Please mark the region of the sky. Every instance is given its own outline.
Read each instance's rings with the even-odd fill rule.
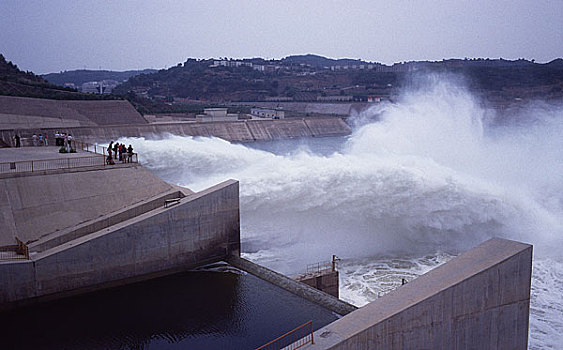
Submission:
[[[355,58],[387,64],[417,60],[440,60],[450,58],[477,58],[534,59],[538,62],[547,62],[563,56],[563,0],[373,0],[369,1],[249,0],[152,0],[0,0],[0,53],[23,69],[40,74],[78,69],[125,70],[151,68],[159,69],[172,66],[191,58],[241,58],[258,57],[279,59],[291,55],[312,53],[332,58]]]

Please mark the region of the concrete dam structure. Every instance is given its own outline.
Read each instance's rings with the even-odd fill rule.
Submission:
[[[231,122],[197,122],[149,123],[139,114],[128,101],[115,100],[101,101],[61,101],[30,98],[0,96],[0,138],[4,144],[14,146],[13,136],[17,133],[22,137],[22,143],[29,145],[33,134],[47,134],[50,140],[54,140],[54,134],[58,131],[69,133],[82,141],[97,142],[107,142],[123,137],[151,137],[168,133],[181,136],[216,137],[235,142],[248,142],[311,137],[326,137],[347,135],[351,133],[350,127],[339,117],[289,118],[277,120],[242,120]]]
[[[6,310],[97,290],[120,286],[192,269],[209,263],[224,261],[237,268],[337,314],[339,318],[304,337],[310,342],[303,349],[408,349],[431,348],[454,349],[526,349],[528,340],[532,246],[499,238],[487,241],[359,309],[326,293],[241,258],[239,188],[237,180],[228,180],[198,192],[166,183],[135,162],[111,166],[99,165],[77,168],[25,171],[7,171],[0,174],[0,246],[14,245],[15,251],[0,251],[0,310]],[[127,136],[145,136],[169,133],[197,136],[215,136],[236,141],[268,140],[281,138],[323,136],[343,132],[348,126],[339,118],[313,118],[307,119],[211,123],[186,123],[119,125],[79,125],[65,129],[81,140],[107,140]],[[46,156],[66,159],[72,155],[59,154],[56,147],[30,147],[24,158],[38,157],[45,148]],[[10,149],[0,149],[0,163],[15,163],[23,160],[9,155]],[[14,129],[0,122],[4,140],[9,146]],[[17,129],[25,134],[41,131],[51,134],[55,127]],[[25,112],[37,116],[39,108]],[[315,278],[315,286],[326,283]],[[280,328],[279,336],[290,330]]]
[[[107,168],[66,170],[12,175],[0,178],[1,220],[2,218],[1,245],[12,244],[16,237],[28,245],[30,259],[0,260],[0,304],[5,307],[47,296],[61,296],[65,293],[96,289],[187,269],[209,261],[221,260],[233,254],[239,256],[239,227],[238,182],[230,180],[197,193],[165,183],[140,166],[134,164]]]

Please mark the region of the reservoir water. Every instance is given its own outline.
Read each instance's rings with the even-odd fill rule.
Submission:
[[[432,78],[403,94],[395,103],[378,104],[349,120],[354,130],[352,136],[341,138],[299,140],[241,145],[214,138],[161,136],[157,139],[128,138],[120,141],[134,145],[144,165],[166,180],[196,190],[201,190],[229,178],[240,180],[241,226],[242,249],[245,257],[286,274],[302,272],[307,264],[329,260],[333,253],[341,258],[341,297],[360,307],[400,284],[402,278],[411,279],[491,237],[502,237],[534,244],[534,253],[529,348],[534,349],[563,349],[563,107],[537,102],[500,115],[470,94],[464,87],[444,80]]]
[[[28,307],[3,314],[0,324],[3,334],[1,349],[185,349],[254,349],[312,319],[315,330],[335,320],[337,316],[330,311],[261,280],[255,276],[227,267],[219,267],[208,270],[187,272],[140,283]]]

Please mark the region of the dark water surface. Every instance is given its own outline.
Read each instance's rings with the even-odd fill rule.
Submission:
[[[223,349],[253,349],[310,320],[316,330],[338,318],[332,312],[272,285],[252,275],[221,272],[193,271],[131,285],[23,308],[0,314],[0,328],[3,335],[0,345],[1,349]]]

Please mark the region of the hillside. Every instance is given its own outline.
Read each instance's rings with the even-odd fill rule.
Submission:
[[[412,77],[422,73],[452,73],[463,77],[473,92],[492,101],[507,101],[530,98],[563,99],[563,65],[557,60],[544,65],[525,60],[481,59],[454,59],[435,62],[405,62],[388,66],[377,63],[348,59],[331,59],[314,55],[288,56],[282,60],[244,59],[201,60],[191,59],[174,67],[151,74],[143,74],[133,77],[116,88],[115,93],[128,94],[129,98],[148,98],[153,101],[185,103],[196,101],[230,102],[238,101],[366,101],[371,98],[393,98],[401,87],[412,82]]]
[[[151,69],[146,69],[144,70],[133,70],[118,72],[119,71],[96,70],[80,70],[66,71],[58,73],[51,73],[42,75],[42,78],[53,84],[62,86],[66,83],[72,83],[77,86],[87,82],[107,80],[114,80],[122,83],[131,77],[141,74],[148,74],[157,72],[157,70]]]
[[[24,72],[19,69],[16,64],[6,60],[4,56],[0,53],[0,95],[10,96],[31,97],[53,99],[77,99],[81,100],[98,99],[115,99],[115,96],[87,94],[80,93],[75,90],[58,86],[47,81],[31,72]]]

